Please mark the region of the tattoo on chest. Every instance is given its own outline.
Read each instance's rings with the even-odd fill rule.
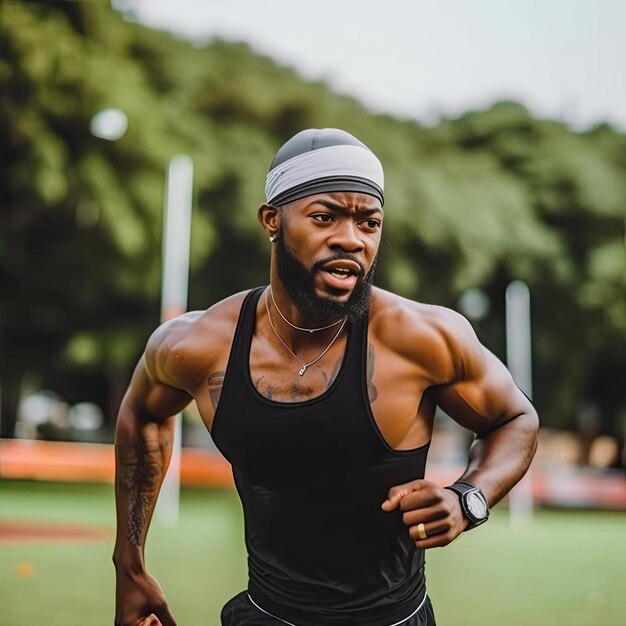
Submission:
[[[274,399],[275,393],[274,386],[270,383],[264,384],[263,381],[264,377],[262,376],[255,381],[255,388],[265,397],[270,400]]]
[[[367,368],[367,378],[368,398],[371,405],[376,399],[378,395],[377,389],[373,382],[373,378],[375,369],[375,353],[374,349],[372,345],[368,343]]]
[[[157,442],[149,443],[143,438],[120,446],[117,459],[118,469],[118,478],[121,489],[126,493],[128,539],[133,545],[141,546],[145,540],[148,522],[157,499],[162,469],[162,452]]]
[[[254,379],[254,386],[261,395],[268,399],[280,402],[295,402],[306,401],[318,396],[331,386],[341,367],[343,359],[339,358],[329,373],[322,369],[313,368],[307,372],[307,378],[304,380],[294,374],[293,380],[288,380],[281,376],[263,375]],[[315,380],[315,377],[320,377],[322,381]]]
[[[309,389],[301,385],[296,381],[289,385],[289,388],[284,391],[279,391],[274,384],[265,380],[266,376],[261,376],[254,381],[255,388],[266,398],[286,402],[295,402],[309,399],[311,394]],[[210,374],[207,380],[212,406],[216,410],[221,394],[226,370],[221,370]],[[367,364],[367,382],[368,396],[370,403],[374,402],[379,394],[373,382],[375,367],[375,352],[372,345],[368,343]],[[343,362],[342,356],[334,364],[332,371],[328,375],[324,370],[320,371],[326,390],[330,387],[336,378]]]
[[[217,407],[221,393],[223,385],[225,373],[225,370],[220,370],[209,375],[207,383],[208,381],[209,392],[212,404],[214,409]]]

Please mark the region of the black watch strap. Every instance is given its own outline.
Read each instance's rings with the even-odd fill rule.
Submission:
[[[489,507],[486,499],[479,487],[470,483],[463,481],[457,481],[445,488],[456,493],[459,498],[462,511],[469,523],[465,530],[470,530],[486,522],[489,516]]]

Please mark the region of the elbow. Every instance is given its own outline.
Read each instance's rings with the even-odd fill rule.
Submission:
[[[540,423],[538,412],[532,406],[527,415],[527,427],[529,431],[533,444],[532,451],[533,457],[537,448],[539,435]]]
[[[516,435],[515,437],[521,450],[522,448],[528,457],[528,463],[534,456],[538,445],[540,422],[538,412],[531,406],[509,422],[515,430]]]
[[[532,405],[529,404],[524,410],[503,419],[487,430],[483,432],[476,432],[477,439],[485,439],[494,436],[498,437],[500,433],[507,432],[509,437],[512,437],[526,448],[534,455],[538,444],[538,438],[540,422],[538,414]]]
[[[537,443],[540,424],[539,415],[532,405],[526,409],[511,420],[520,433],[530,441]]]

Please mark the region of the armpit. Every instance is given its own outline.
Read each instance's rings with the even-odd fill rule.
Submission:
[[[218,404],[221,393],[223,386],[224,378],[225,374],[225,370],[220,370],[210,374],[207,380],[208,387],[212,405],[215,410]]]

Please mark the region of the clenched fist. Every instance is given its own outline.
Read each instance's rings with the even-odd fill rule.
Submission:
[[[453,492],[427,480],[420,479],[389,488],[387,499],[382,504],[382,510],[389,512],[399,508],[403,513],[403,522],[408,528],[408,532],[419,548],[424,550],[448,545],[461,534],[469,522],[463,515],[457,495]]]
[[[145,572],[132,574],[118,571],[116,583],[116,607],[115,626],[176,626],[176,622],[167,604],[162,588],[154,578]]]

